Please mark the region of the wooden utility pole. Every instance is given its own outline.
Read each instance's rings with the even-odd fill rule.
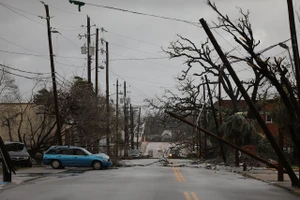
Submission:
[[[126,91],[126,81],[124,81],[124,130],[125,138],[125,142],[124,157],[128,157],[128,152],[129,142],[128,127],[127,106]]]
[[[299,100],[300,92],[300,63],[299,50],[298,46],[296,30],[295,25],[294,10],[293,5],[293,1],[291,0],[287,0],[289,17],[290,29],[291,39],[292,43],[293,55],[294,59],[294,63],[296,75],[295,80],[296,78],[298,93],[298,98]],[[300,188],[300,147],[298,144],[298,162],[299,174],[298,187]],[[294,131],[299,132],[300,127],[298,123],[295,129],[297,129]],[[299,144],[300,142],[298,141],[297,143]]]
[[[100,29],[96,28],[96,45],[95,49],[96,47],[95,52],[96,50],[95,55],[95,91],[97,98],[98,96],[98,54],[99,50],[98,52],[99,44],[99,30]]]
[[[119,145],[119,119],[118,120],[119,116],[119,95],[118,97],[119,93],[119,88],[118,90],[119,86],[118,79],[116,81],[116,128],[115,143],[115,154],[118,158],[119,147],[118,149]]]
[[[259,111],[256,108],[254,104],[251,100],[247,92],[242,84],[239,79],[225,55],[221,49],[214,36],[203,18],[200,21],[200,22],[205,31],[214,47],[217,52],[223,63],[226,67],[231,76],[244,98],[253,114],[269,141],[277,155],[283,166],[286,170],[289,175],[290,178],[293,186],[298,186],[298,178],[283,154],[271,132],[260,115]]]
[[[90,18],[91,17],[87,16],[87,64],[88,62],[87,70],[88,84],[91,84],[91,63],[90,48]]]
[[[198,141],[197,137],[196,136],[196,125],[192,127],[193,139],[193,144],[192,142],[193,147],[192,145],[193,155],[195,153],[196,156],[195,150],[195,146],[197,145],[195,145]],[[196,121],[196,117],[194,112],[192,112],[192,119],[194,124],[197,124],[195,123]]]
[[[137,140],[136,149],[139,149],[139,141],[140,127],[140,121],[141,111],[141,107],[139,107],[138,123],[137,130]]]
[[[287,0],[289,17],[290,29],[291,38],[292,44],[293,53],[296,76],[295,78],[297,82],[298,95],[299,93],[300,95],[300,64],[299,51],[298,47],[296,30],[295,25],[294,10],[293,5],[293,1],[291,0]]]
[[[206,97],[205,88],[205,84],[203,84],[203,103],[204,101],[203,106],[204,112],[205,110],[203,124],[204,125],[204,129],[206,129],[206,111],[205,111],[206,107]],[[205,159],[207,159],[207,136],[204,132],[204,145]]]
[[[61,127],[59,110],[58,101],[57,87],[56,84],[55,69],[53,55],[52,39],[51,34],[50,17],[49,13],[49,9],[48,5],[44,4],[46,12],[47,30],[48,36],[49,52],[51,68],[51,72],[53,88],[54,103],[55,107],[56,119],[56,124],[57,128],[56,133],[57,140],[59,145],[63,145],[62,144]]]
[[[110,152],[110,120],[110,111],[109,94],[109,53],[108,42],[106,42],[106,95],[107,119],[106,118],[107,128],[106,141],[107,151],[108,155]]]
[[[284,176],[283,167],[281,163],[282,162],[278,162],[278,178],[277,176],[278,181],[284,181]],[[279,146],[283,151],[284,139],[283,134],[280,128],[278,128],[278,142]]]
[[[222,82],[221,84],[222,78],[222,72],[223,68],[220,66],[219,70],[218,83],[218,88],[219,92],[217,93],[219,93],[218,97],[219,111],[219,123],[221,126],[222,122],[222,113],[221,109],[222,105],[221,88]]]
[[[130,121],[131,127],[130,125],[131,135],[130,140],[131,144],[131,148],[133,151],[134,147],[134,113],[133,108],[131,103],[130,106]]]
[[[211,108],[212,110],[215,123],[216,129],[217,129],[217,133],[219,137],[223,137],[222,136],[219,131],[219,127],[220,125],[217,119],[217,116],[213,102],[212,96],[208,80],[206,75],[205,74],[205,79],[208,91],[208,93],[210,100],[211,104]],[[226,157],[223,144],[220,140],[219,142],[220,148],[220,152],[223,160],[224,162],[225,164],[226,162]],[[220,117],[219,121],[221,119]],[[220,112],[219,113],[221,116]],[[220,107],[219,108],[220,110]]]

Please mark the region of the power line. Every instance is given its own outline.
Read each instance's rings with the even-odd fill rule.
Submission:
[[[124,12],[140,15],[152,17],[168,20],[174,21],[181,22],[196,26],[201,28],[201,27],[198,22],[194,22],[182,19],[175,18],[163,16],[152,14],[144,13],[130,10],[116,7],[103,5],[90,3],[85,2],[86,5],[88,5],[103,8],[113,10]]]
[[[39,78],[27,76],[13,73],[5,70],[3,68],[2,70],[3,72],[13,75],[19,77],[31,80],[43,80],[50,79],[50,77],[39,77]]]
[[[60,77],[65,81],[70,82],[68,83],[74,84],[72,82],[68,80],[64,77],[60,75],[60,74],[56,72],[56,76],[57,75]]]
[[[49,55],[36,54],[21,52],[17,52],[2,50],[0,50],[0,52],[12,54],[23,55],[33,56],[40,57],[45,59],[49,59],[50,58],[46,58],[44,57]]]
[[[127,49],[134,50],[132,51],[140,52],[152,55],[159,56],[160,56],[160,55],[149,52],[136,49],[124,46],[113,43],[110,42],[110,44],[111,44],[115,46],[121,47]]]
[[[69,39],[60,33],[61,36],[71,44],[75,47],[78,48],[80,48],[80,46],[73,42]]]
[[[6,53],[13,54],[21,55],[34,56],[42,58],[49,60],[50,59],[44,56],[48,56],[49,55],[33,54],[31,53],[17,52],[2,50],[0,50],[0,52]],[[55,61],[56,63],[67,66],[76,67],[83,67],[81,66],[75,65],[71,65],[64,63],[60,63],[62,62]],[[57,55],[53,55],[56,57],[62,58],[66,59],[65,58],[64,56]]]
[[[13,6],[2,3],[0,3],[0,5],[4,7],[21,16],[29,20],[41,25],[45,26],[47,25],[43,23],[35,20],[24,15],[16,11],[17,10],[21,11],[32,16],[38,17],[39,18],[43,18],[43,17],[30,12],[24,10],[19,8],[13,7]],[[83,28],[74,29],[70,29],[56,28],[62,31],[77,31],[82,29]],[[74,24],[74,26],[58,24],[54,23],[56,26],[69,27],[81,27],[79,26],[75,26]]]
[[[67,56],[55,55],[55,57],[62,58],[68,58],[75,59],[86,60],[86,58],[77,57]]]
[[[110,59],[110,61],[134,61],[149,60],[156,60],[167,59],[171,59],[168,57],[152,57],[152,58],[150,57],[148,58],[129,58],[125,59],[127,58],[121,59]]]
[[[162,64],[159,64],[152,62],[146,60],[150,60],[151,59],[140,60],[136,59],[121,55],[122,54],[119,54],[111,52],[111,54],[123,57],[128,59],[132,59],[138,61],[142,61],[153,64],[159,66],[164,66],[174,68],[181,68],[178,66],[174,66]]]
[[[40,22],[30,18],[16,11],[14,9],[19,10],[22,10],[17,8],[1,3],[0,4],[0,5],[6,8],[19,15],[29,20],[41,25],[46,26],[46,24]],[[37,17],[37,15],[35,15],[26,11],[23,10],[22,11],[27,13],[33,15]],[[15,8],[13,9],[11,8]]]
[[[161,48],[161,46],[156,44],[155,44],[145,41],[137,39],[127,36],[117,33],[116,33],[109,31],[105,30],[105,32],[119,36],[125,38],[137,41],[143,43],[154,46]]]
[[[150,97],[141,91],[140,91],[137,89],[135,90],[142,96],[150,98]],[[125,81],[125,79],[113,71],[111,69],[110,71],[118,77]],[[132,87],[134,88],[134,86],[132,86],[133,85],[128,82]]]
[[[42,73],[34,72],[26,71],[18,69],[11,67],[1,64],[0,65],[0,66],[10,69],[25,73],[39,75],[52,74],[50,72],[46,73]]]
[[[52,5],[47,3],[49,6],[55,9],[62,11],[71,15],[76,15],[85,16],[85,14],[75,13],[68,11],[65,10],[58,7],[56,7]],[[73,26],[68,26],[71,27],[75,27]]]
[[[1,39],[5,40],[5,41],[14,45],[28,51],[35,52],[35,51],[28,49],[17,44],[4,38],[0,36]]]

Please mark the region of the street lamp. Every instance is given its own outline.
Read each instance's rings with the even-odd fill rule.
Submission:
[[[278,45],[283,48],[287,50],[289,55],[290,60],[292,68],[292,71],[296,79],[295,67],[294,67],[292,58],[289,47],[284,43],[279,43]]]

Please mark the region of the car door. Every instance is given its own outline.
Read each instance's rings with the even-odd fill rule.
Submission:
[[[60,149],[57,153],[57,157],[60,162],[61,162],[62,166],[72,166],[72,149],[64,148]]]
[[[74,157],[74,161],[76,161],[76,166],[80,166],[83,167],[87,166],[91,166],[91,162],[89,157],[85,152],[80,149],[74,149],[73,152],[75,154]]]

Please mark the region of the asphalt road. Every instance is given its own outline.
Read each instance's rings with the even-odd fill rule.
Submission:
[[[204,169],[188,168],[163,167],[156,165],[145,167],[128,167],[124,168],[95,171],[87,171],[83,173],[62,173],[35,180],[10,188],[0,191],[0,200],[90,200],[94,199],[101,200],[200,200],[290,200],[299,200],[299,196],[296,196],[283,189],[268,184],[263,182],[244,177],[240,175],[227,172],[208,170]]]

